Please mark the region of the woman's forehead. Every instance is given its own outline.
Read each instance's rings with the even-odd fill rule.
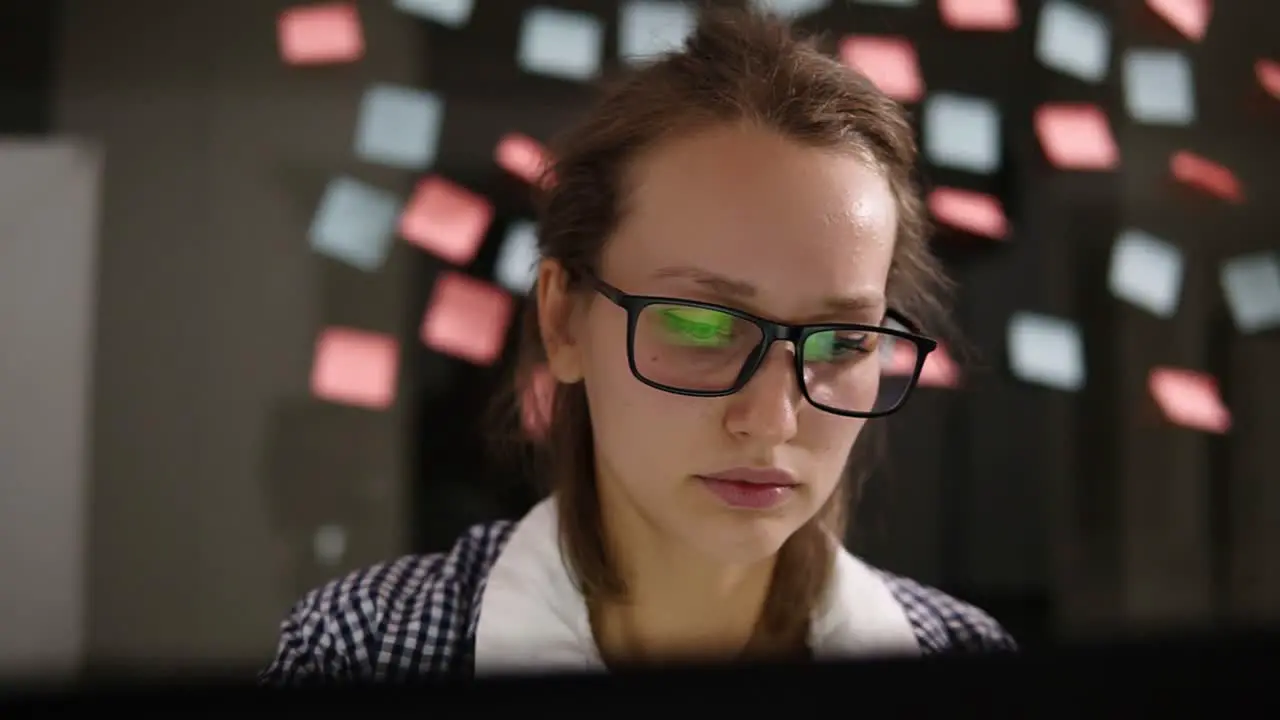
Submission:
[[[639,161],[632,177],[627,213],[605,252],[603,269],[615,282],[664,287],[688,287],[697,272],[669,273],[668,268],[691,268],[758,287],[765,300],[772,292],[804,305],[797,298],[844,296],[860,294],[882,295],[896,235],[897,211],[889,185],[881,174],[854,155],[806,147],[762,130],[728,128],[661,145]]]

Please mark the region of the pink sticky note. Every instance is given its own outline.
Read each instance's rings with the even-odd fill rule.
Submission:
[[[1264,90],[1277,99],[1280,99],[1280,62],[1267,59],[1259,59],[1255,65],[1255,71],[1259,84]]]
[[[534,139],[519,133],[508,133],[501,138],[495,149],[495,160],[499,166],[528,183],[536,185],[540,183],[547,185],[553,184],[555,178],[549,173],[543,173],[551,164],[551,158],[545,147]]]
[[[544,437],[551,420],[555,387],[555,381],[546,365],[539,365],[532,373],[522,391],[520,399],[522,424],[523,430],[528,437],[536,440]]]
[[[395,397],[398,366],[399,344],[393,336],[345,327],[330,327],[321,332],[317,340],[310,381],[313,394],[317,397],[332,402],[374,409],[385,409],[391,405]]]
[[[494,211],[492,204],[485,198],[441,177],[432,175],[419,182],[400,219],[400,234],[408,241],[454,264],[465,265],[473,260],[493,219]]]
[[[1229,169],[1192,152],[1183,150],[1175,153],[1171,159],[1170,168],[1175,180],[1213,195],[1221,199],[1237,204],[1244,203],[1244,192],[1240,182]]]
[[[923,387],[946,388],[957,388],[960,383],[960,373],[959,366],[951,357],[945,346],[940,346],[927,356],[918,381],[919,385]]]
[[[959,386],[961,371],[944,346],[939,345],[926,359],[917,382],[920,387],[955,388]],[[882,373],[887,376],[908,377],[914,372],[918,354],[913,344],[905,340],[895,342],[892,353],[882,368]]]
[[[436,281],[421,328],[421,336],[425,344],[439,352],[457,357],[478,365],[490,365],[500,357],[513,311],[513,302],[510,296],[499,287],[454,271],[442,273]]]
[[[1189,40],[1200,42],[1205,36],[1212,12],[1212,0],[1147,0],[1148,7]]]
[[[1230,429],[1232,422],[1231,414],[1222,401],[1216,379],[1204,373],[1180,368],[1154,368],[1149,374],[1149,390],[1157,405],[1170,422],[1190,428],[1217,434],[1225,433]]]
[[[900,37],[848,36],[841,41],[840,56],[845,65],[862,73],[887,95],[902,102],[918,102],[924,94],[924,85],[915,48],[907,39]]]
[[[918,354],[913,344],[908,341],[899,340],[894,342],[889,356],[882,359],[881,371],[883,375],[896,377],[909,376],[914,372]]]
[[[1036,134],[1048,160],[1056,167],[1069,170],[1113,170],[1120,164],[1119,150],[1104,112],[1096,105],[1068,103],[1052,103],[1040,106],[1035,113],[1034,122]]]
[[[929,195],[927,200],[930,211],[938,221],[967,232],[997,240],[1004,238],[1008,232],[1008,222],[999,199],[991,195],[953,188],[941,187],[933,190]]]
[[[357,60],[364,54],[365,46],[361,22],[355,4],[339,2],[295,7],[284,10],[278,17],[278,40],[281,57],[286,63],[294,65],[311,65],[345,63]]]
[[[940,16],[946,26],[958,30],[987,31],[1003,32],[1013,30],[1019,25],[1020,19],[1018,7],[1016,0],[939,0],[938,6]]]

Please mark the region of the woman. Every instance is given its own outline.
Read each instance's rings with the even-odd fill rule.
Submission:
[[[909,580],[872,569],[840,547],[844,514],[865,465],[866,421],[900,408],[934,342],[904,329],[912,318],[937,316],[941,272],[926,247],[922,209],[910,179],[915,153],[912,131],[900,108],[862,78],[798,39],[774,19],[738,12],[706,16],[682,52],[642,70],[611,91],[564,143],[543,200],[536,304],[527,319],[523,368],[545,362],[556,382],[554,409],[545,441],[553,494],[519,522],[475,526],[446,554],[408,557],[347,576],[307,595],[283,624],[278,656],[262,676],[269,683],[535,670],[594,669],[679,660],[790,659],[1014,649],[1010,637],[983,612]]]

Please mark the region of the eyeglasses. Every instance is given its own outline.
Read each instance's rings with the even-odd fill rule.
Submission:
[[[773,322],[733,308],[683,299],[628,294],[596,278],[589,278],[599,293],[626,311],[628,320],[628,358],[632,374],[646,385],[674,394],[697,397],[721,397],[741,391],[759,369],[774,341],[786,341],[794,345],[795,370],[803,396],[815,407],[840,416],[868,418],[888,415],[901,407],[916,384],[928,354],[938,346],[935,340],[917,334],[908,319],[890,309],[885,318],[901,328],[845,323],[794,325]]]

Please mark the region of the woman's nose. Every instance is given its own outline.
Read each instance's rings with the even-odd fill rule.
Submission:
[[[795,369],[794,348],[787,342],[777,342],[767,353],[765,358],[745,387],[729,398],[725,421],[726,428],[732,435],[770,446],[786,443],[797,434],[797,412],[803,399]]]

